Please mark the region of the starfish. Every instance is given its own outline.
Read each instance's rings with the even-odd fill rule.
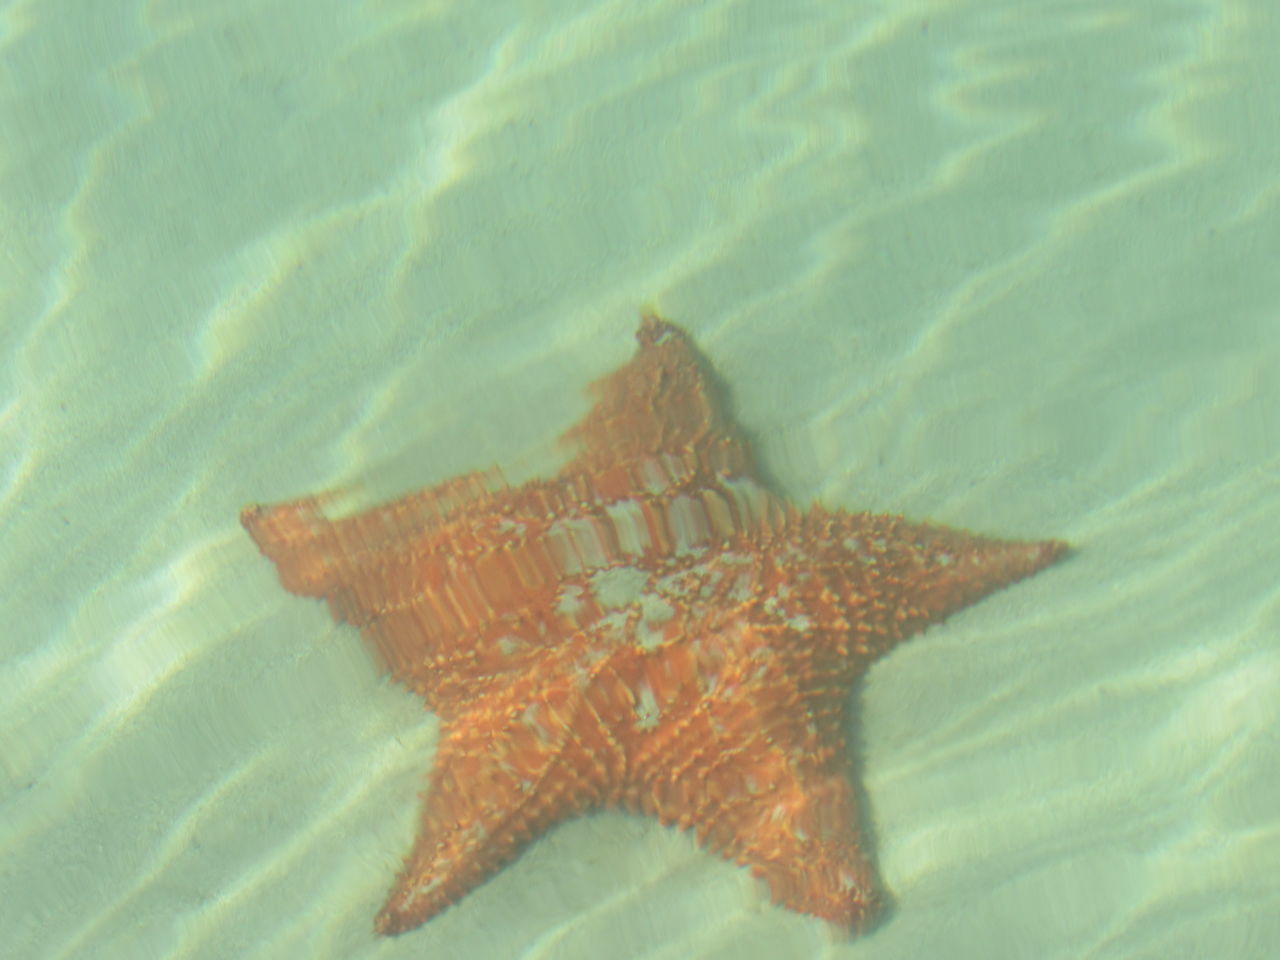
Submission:
[[[692,830],[701,845],[762,877],[774,902],[852,930],[865,929],[880,903],[879,886],[861,837],[845,737],[850,687],[875,659],[913,633],[1064,556],[1064,543],[1001,541],[891,516],[792,506],[766,487],[754,470],[749,447],[715,390],[709,368],[686,332],[656,316],[645,315],[632,361],[593,385],[595,407],[563,437],[575,453],[558,475],[509,488],[495,471],[474,473],[343,518],[326,516],[326,495],[244,509],[240,520],[292,594],[326,598],[334,618],[357,627],[392,677],[418,694],[440,718],[441,734],[422,803],[420,830],[374,926],[383,935],[406,932],[451,905],[512,859],[532,838],[570,817],[601,808],[625,809]]]

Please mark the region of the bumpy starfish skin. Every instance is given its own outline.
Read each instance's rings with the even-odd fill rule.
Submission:
[[[472,474],[343,519],[328,519],[317,497],[243,511],[242,521],[291,593],[326,598],[335,617],[358,627],[396,679],[418,693],[441,718],[441,738],[422,804],[421,830],[375,926],[388,935],[413,928],[465,895],[552,825],[590,809],[623,808],[692,830],[705,847],[754,871],[778,904],[858,930],[877,907],[877,883],[860,841],[844,736],[850,686],[877,656],[922,628],[1063,556],[1064,543],[1000,541],[884,516],[812,508],[803,514],[764,488],[754,475],[747,445],[719,404],[704,364],[686,333],[649,315],[638,330],[639,350],[628,364],[593,386],[596,406],[565,438],[577,453],[556,477],[508,489],[496,474]]]

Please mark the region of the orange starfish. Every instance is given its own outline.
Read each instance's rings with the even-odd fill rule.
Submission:
[[[647,315],[638,330],[639,350],[628,364],[594,385],[595,407],[565,438],[578,452],[556,477],[507,489],[494,474],[472,474],[346,518],[329,520],[316,497],[242,511],[241,521],[292,593],[327,598],[334,617],[357,626],[395,679],[420,694],[441,719],[441,737],[422,805],[420,833],[375,924],[384,935],[410,930],[468,893],[543,830],[592,808],[624,808],[694,831],[702,845],[763,877],[775,903],[858,930],[878,906],[876,877],[861,847],[844,735],[849,687],[879,655],[920,629],[1063,556],[1064,543],[1000,541],[884,516],[812,508],[804,514],[765,488],[753,472],[748,446],[717,400],[704,362],[683,330]]]

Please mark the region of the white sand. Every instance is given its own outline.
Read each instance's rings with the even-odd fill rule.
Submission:
[[[1280,375],[1280,145],[1273,94],[1280,86],[1280,7],[1265,0],[1091,4],[634,3],[154,2],[29,0],[0,5],[0,895],[0,937],[7,958],[1022,958],[1172,958],[1280,956],[1280,591]],[[747,875],[652,823],[615,814],[565,824],[446,914],[391,942],[374,938],[370,922],[410,841],[436,727],[418,701],[381,679],[354,632],[330,624],[323,606],[286,595],[235,520],[240,506],[344,484],[381,497],[497,461],[514,480],[555,467],[554,436],[586,409],[581,387],[630,356],[635,315],[647,303],[688,327],[717,366],[769,472],[796,500],[892,511],[1009,536],[1065,536],[1079,551],[1069,562],[967,612],[878,664],[860,693],[858,753],[883,878],[896,903],[875,934],[851,943],[768,903]]]

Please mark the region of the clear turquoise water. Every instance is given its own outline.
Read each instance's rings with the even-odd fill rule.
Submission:
[[[1280,120],[1280,7],[1258,0],[1199,2],[577,3],[12,1],[0,4],[0,780],[0,940],[16,958],[529,957],[1193,958],[1280,955],[1280,658],[1276,544],[1280,539]],[[416,794],[436,732],[417,701],[382,680],[355,635],[282,590],[235,521],[240,505],[341,485],[378,497],[497,462],[515,480],[555,467],[554,437],[586,408],[581,387],[628,357],[637,310],[649,304],[691,329],[718,368],[770,474],[797,501],[898,512],[1006,535],[1067,537],[1079,550],[1069,563],[978,606],[880,662],[862,689],[858,751],[881,872],[895,907],[872,936],[842,943],[817,923],[769,906],[747,876],[652,822],[612,815],[566,824],[449,912],[396,941],[376,941],[370,923],[413,832]]]

